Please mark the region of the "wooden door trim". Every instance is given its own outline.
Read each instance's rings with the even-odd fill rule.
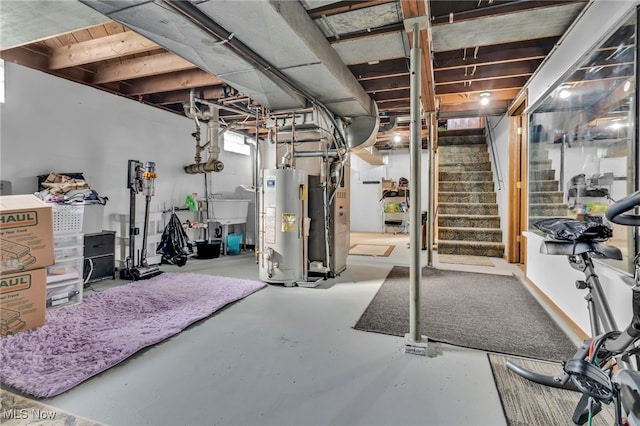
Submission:
[[[512,104],[507,113],[509,121],[509,139],[508,148],[509,156],[508,207],[506,260],[511,263],[524,263],[526,245],[522,233],[524,229],[526,216],[526,156],[528,129],[526,116],[524,112],[527,102],[527,95],[524,91]]]

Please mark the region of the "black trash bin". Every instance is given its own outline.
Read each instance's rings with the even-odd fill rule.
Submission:
[[[201,240],[196,242],[197,253],[196,257],[200,259],[208,259],[217,258],[220,256],[221,248],[221,240],[215,240],[207,241]]]

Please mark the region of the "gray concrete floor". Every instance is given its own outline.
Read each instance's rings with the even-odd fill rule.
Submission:
[[[163,342],[147,349],[65,393],[41,402],[109,425],[502,425],[506,424],[485,352],[438,344],[442,352],[435,358],[404,354],[404,338],[353,330],[354,325],[375,294],[393,265],[409,265],[408,236],[352,233],[352,243],[396,244],[390,257],[349,256],[347,270],[334,279],[324,281],[319,288],[287,288],[271,285]],[[252,252],[209,260],[190,259],[184,268],[162,266],[165,271],[196,272],[258,280],[258,269]],[[493,258],[494,267],[473,267],[439,263],[435,254],[435,267],[494,273],[521,274],[517,267]],[[116,280],[92,284],[96,292],[122,282]],[[422,254],[426,265],[426,250]]]

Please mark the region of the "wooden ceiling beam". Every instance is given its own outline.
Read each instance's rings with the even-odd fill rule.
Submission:
[[[436,111],[436,106],[435,92],[430,45],[430,32],[426,30],[421,30],[419,34],[421,51],[421,88],[422,108],[424,112]],[[429,0],[401,0],[401,6],[404,18],[421,17],[430,17],[429,6]],[[413,45],[413,37],[411,33],[409,36],[410,45]]]
[[[69,80],[82,83],[87,83],[91,81],[92,73],[80,68],[74,68],[62,70],[57,70],[53,71],[48,69],[48,58],[47,53],[34,50],[34,46],[21,46],[0,52],[0,58],[6,61],[41,71]]]
[[[371,75],[364,77],[358,78],[357,77],[358,81],[362,81],[379,79],[390,78],[403,78],[409,80],[410,76],[410,71],[405,71],[407,72],[401,72],[391,73],[385,74]]]
[[[34,46],[27,47],[25,46],[21,46],[1,51],[0,54],[0,58],[5,61],[40,70],[47,70],[47,54],[46,49],[42,48],[39,49]]]
[[[495,54],[490,56],[486,55],[481,58],[474,60],[465,60],[461,58],[458,60],[448,62],[447,66],[434,66],[434,72],[438,72],[462,69],[466,67],[480,66],[503,65],[511,64],[515,63],[535,61],[539,63],[547,56],[539,49],[532,48],[527,50],[531,51],[531,55],[511,55],[506,52]]]
[[[507,109],[510,103],[509,101],[502,100],[500,101],[493,101],[489,104],[485,106],[479,105],[475,102],[464,103],[452,105],[440,105],[440,116],[447,116],[451,117],[452,115],[463,116],[474,116],[472,117],[491,115],[503,114]]]
[[[350,70],[358,80],[363,80],[396,76],[404,76],[409,77],[409,61],[405,58],[395,58],[397,59],[383,60],[377,63],[366,63],[351,65],[348,67]]]
[[[546,55],[537,55],[539,56],[517,57],[513,57],[508,59],[502,60],[493,61],[471,62],[461,65],[452,66],[446,67],[438,67],[434,68],[434,73],[450,71],[464,69],[465,67],[470,68],[474,66],[480,67],[482,66],[486,67],[491,66],[511,66],[511,64],[518,64],[522,62],[526,62],[535,61],[541,63],[544,59]]]
[[[407,98],[396,98],[388,99],[376,100],[376,102],[379,108],[384,108],[385,105],[399,105],[401,101],[402,102],[407,105],[411,104],[410,103],[410,97],[405,97]]]
[[[401,89],[399,90],[392,90],[380,92],[375,93],[372,97],[375,101],[381,101],[393,99],[410,99],[410,89]]]
[[[513,42],[503,43],[477,47],[473,46],[465,49],[459,49],[434,53],[433,60],[435,69],[443,69],[461,67],[468,65],[479,65],[487,63],[501,63],[513,60],[521,60],[538,59],[541,57],[546,57],[556,43],[559,37],[549,37]]]
[[[438,95],[438,99],[440,100],[440,105],[451,104],[456,104],[470,102],[479,102],[481,97],[479,92],[471,92],[473,93],[455,94],[450,94]],[[507,89],[495,90],[490,92],[490,100],[514,100],[520,91],[519,87],[511,89]]]
[[[162,48],[161,47],[132,31],[129,31],[121,33],[81,42],[58,48],[52,50],[49,60],[49,68],[53,70],[78,66],[140,53]]]
[[[390,78],[386,79],[381,79],[361,81],[360,83],[367,93],[374,93],[384,91],[393,91],[397,90],[410,89],[410,83],[409,79],[403,78]]]
[[[150,56],[125,60],[121,63],[109,63],[98,66],[97,70],[92,83],[97,84],[120,80],[126,80],[151,76],[189,69],[195,68],[195,65],[172,53],[164,53]]]
[[[503,78],[478,81],[473,81],[470,87],[465,84],[459,83],[440,85],[436,87],[437,96],[448,94],[489,91],[503,89],[519,89],[523,87],[528,78],[526,77],[513,77],[511,78]]]
[[[466,81],[475,81],[488,80],[496,78],[505,78],[512,77],[529,76],[533,74],[540,64],[537,60],[526,63],[515,63],[508,66],[490,66],[476,67],[474,64],[466,68],[444,71],[439,71],[434,74],[437,82],[435,86],[440,86],[444,84],[459,83]]]
[[[222,85],[223,81],[216,77],[199,69],[192,69],[190,70],[180,71],[168,74],[155,76],[131,81],[131,85],[126,95],[140,95],[159,92],[167,92],[200,87]]]
[[[407,100],[391,100],[380,105],[380,110],[385,110],[404,109],[409,110],[409,99],[405,99]]]
[[[190,96],[190,90],[180,90],[182,91],[162,92],[157,93],[157,103],[162,105],[189,102]],[[216,100],[224,96],[224,89],[220,86],[214,87],[198,88],[196,96],[201,99],[210,100]]]

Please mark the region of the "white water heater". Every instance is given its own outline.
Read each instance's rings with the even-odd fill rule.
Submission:
[[[297,281],[303,281],[307,280],[308,236],[309,225],[308,212],[308,178],[306,172],[294,169],[265,169],[263,173],[262,187],[260,205],[260,253],[259,260],[260,280],[271,283],[281,283],[287,286],[294,286]]]

